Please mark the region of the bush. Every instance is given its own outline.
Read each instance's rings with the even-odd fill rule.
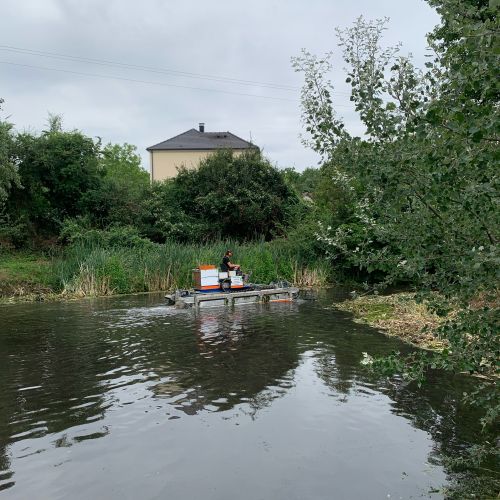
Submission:
[[[151,230],[156,232],[155,238],[165,241],[173,239],[180,241],[203,241],[228,238],[242,240],[247,240],[263,238],[269,240],[278,234],[283,234],[282,228],[286,225],[293,206],[299,203],[299,199],[285,181],[282,173],[261,156],[259,152],[250,152],[237,156],[230,151],[219,151],[201,162],[200,167],[194,170],[180,169],[177,177],[154,188],[152,207],[150,211]]]
[[[126,247],[131,248],[150,248],[155,245],[151,241],[140,236],[137,228],[128,226],[122,226],[112,227],[106,230],[96,229],[89,226],[89,222],[84,218],[79,219],[69,219],[64,222],[61,232],[61,240],[72,245],[93,248],[97,247],[106,248]]]

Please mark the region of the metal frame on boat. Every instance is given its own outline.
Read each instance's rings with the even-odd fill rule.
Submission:
[[[181,308],[199,308],[225,306],[231,306],[260,303],[275,302],[286,302],[291,301],[297,298],[299,292],[299,288],[286,286],[281,287],[275,286],[252,286],[242,290],[235,291],[214,291],[209,293],[198,291],[179,290],[174,293],[165,296],[169,304]]]
[[[174,293],[164,296],[168,304],[181,308],[195,308],[239,305],[270,302],[281,302],[294,300],[298,296],[299,288],[291,287],[287,281],[282,281],[266,285],[248,284],[248,275],[243,275],[240,269],[219,272],[214,265],[202,264],[193,270],[193,281],[196,287],[192,290],[178,290]]]

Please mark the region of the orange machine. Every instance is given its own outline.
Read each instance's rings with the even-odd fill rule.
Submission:
[[[219,273],[215,265],[200,265],[199,267],[193,270],[193,280],[195,284],[195,288],[200,290],[220,289],[219,277]]]
[[[215,265],[201,265],[193,271],[193,282],[194,280],[196,290],[204,291],[220,289],[223,290],[244,288],[243,278],[241,275],[237,275],[236,271],[223,272],[219,272]]]

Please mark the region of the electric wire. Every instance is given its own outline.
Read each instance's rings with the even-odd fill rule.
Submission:
[[[144,66],[103,59],[99,59],[38,50],[19,47],[8,45],[0,45],[0,50],[24,55],[51,58],[67,61],[77,62],[129,69],[133,69],[147,72],[192,78],[246,86],[256,86],[279,90],[290,91],[299,91],[301,88],[288,85],[282,84],[239,79],[230,77],[218,76],[176,70],[156,67]],[[333,91],[332,94],[351,96],[347,92]]]
[[[56,68],[34,65],[17,63],[9,61],[0,61],[0,64],[26,68],[35,69],[65,73],[83,76],[87,76],[104,79],[109,79],[125,81],[135,83],[169,87],[219,93],[242,96],[252,97],[272,100],[294,102],[298,100],[289,98],[237,92],[226,90],[200,87],[196,87],[170,83],[129,78],[110,75],[105,75],[94,73],[85,72]],[[335,105],[335,107],[340,107],[349,108],[349,106],[341,105]]]
[[[37,50],[5,45],[0,45],[0,50],[21,54],[37,56],[65,60],[88,63],[105,66],[111,66],[163,74],[168,74],[190,78],[201,79],[250,86],[259,86],[288,91],[296,91],[301,89],[290,85],[239,79],[235,78],[188,72],[163,68],[158,68],[108,60],[91,58]]]
[[[153,85],[194,90],[222,93],[234,95],[253,97],[276,100],[293,102],[297,102],[296,99],[287,98],[254,94],[230,91],[226,90],[197,87],[183,85],[170,83],[138,79],[93,73],[56,68],[34,65],[24,64],[7,61],[0,61],[0,64],[4,64],[13,66],[59,72],[83,76],[89,76],[98,78],[120,80],[129,82]]]

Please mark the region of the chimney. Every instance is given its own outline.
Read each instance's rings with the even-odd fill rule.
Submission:
[[[203,133],[205,130],[205,124],[202,122],[200,122],[199,125],[199,132]]]

